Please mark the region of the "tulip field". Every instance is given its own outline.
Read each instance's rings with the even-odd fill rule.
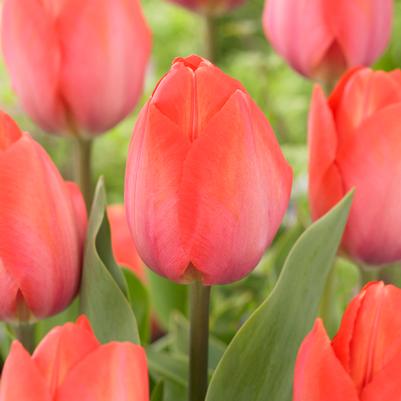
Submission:
[[[0,401],[401,401],[401,181],[401,0],[0,0]]]

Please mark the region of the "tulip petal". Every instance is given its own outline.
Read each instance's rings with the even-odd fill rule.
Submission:
[[[345,242],[347,250],[355,258],[371,264],[381,264],[393,262],[401,259],[401,237],[398,232],[401,224],[401,215],[399,211],[400,188],[399,183],[401,179],[401,143],[398,123],[401,110],[401,103],[386,107],[365,121],[354,134],[341,144],[337,156],[337,162],[340,167],[346,188],[356,187],[356,192],[345,233]],[[385,206],[386,213],[382,213]]]
[[[73,400],[88,401],[124,401],[128,400],[143,401],[149,401],[148,376],[146,358],[144,351],[141,347],[130,343],[110,343],[99,348],[90,354],[72,369],[61,386],[54,401],[69,401]]]
[[[320,0],[269,0],[266,4],[263,17],[263,23],[266,34],[277,51],[299,72],[305,75],[310,75],[320,62],[326,52],[330,47],[335,39],[325,19],[324,1]]]
[[[42,341],[36,350],[32,358],[36,364],[46,382],[51,393],[54,395],[57,389],[64,380],[69,371],[79,362],[90,353],[94,351],[100,345],[98,341],[91,330],[87,328],[87,323],[82,321],[78,324],[68,323],[62,326],[58,326],[50,331]]]
[[[75,119],[75,124],[88,131],[98,133],[111,128],[131,112],[141,95],[146,67],[151,47],[151,33],[144,19],[138,0],[69,0],[58,21],[58,29],[62,50],[61,89],[67,105]]]
[[[139,254],[146,264],[159,273],[175,281],[182,275],[189,263],[189,256],[183,246],[179,231],[178,204],[178,188],[180,183],[184,161],[191,144],[187,137],[177,125],[160,111],[156,104],[147,104],[141,113],[135,128],[130,148],[126,173],[125,192],[125,203],[127,218]]]
[[[191,262],[202,275],[205,284],[218,284],[230,282],[240,278],[251,271],[258,262],[278,229],[288,204],[292,179],[292,173],[280,150],[273,132],[264,116],[248,96],[238,89],[219,112],[215,114],[197,140],[193,143],[185,161],[179,199],[179,214],[181,230],[186,249],[190,250]]]
[[[5,61],[11,76],[14,88],[27,112],[41,127],[51,132],[57,132],[65,126],[64,108],[59,94],[59,76],[61,56],[57,36],[54,29],[55,24],[42,2],[35,0],[5,0],[2,19],[2,42]]]
[[[75,214],[75,218],[78,235],[81,243],[84,243],[86,237],[87,221],[87,212],[84,199],[79,187],[76,183],[72,182],[66,182],[67,191],[69,192],[72,203],[73,210]]]
[[[294,394],[293,401],[360,401],[355,389],[351,380],[337,359],[331,347],[330,341],[320,320],[318,318],[313,329],[304,340],[298,353],[295,369],[294,390]]]
[[[0,394],[0,401],[53,401],[50,393],[40,372],[32,360],[29,354],[17,340],[12,345],[10,352],[5,363],[1,379]]]
[[[309,119],[309,131],[308,135],[309,149],[309,196],[312,218],[315,220],[323,215],[343,197],[346,193],[338,166],[336,162],[337,138],[333,116],[323,92],[320,87],[315,87],[313,94]]]

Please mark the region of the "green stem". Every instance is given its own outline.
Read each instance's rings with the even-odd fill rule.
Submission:
[[[205,27],[205,37],[204,41],[205,51],[206,58],[213,63],[216,62],[217,42],[216,43],[217,37],[217,30],[216,17],[209,15],[204,15]]]
[[[333,267],[330,272],[327,279],[326,284],[320,306],[320,315],[324,322],[328,332],[330,336],[334,335],[337,329],[338,321],[337,323],[336,305],[335,301],[336,289],[336,276],[335,267]]]
[[[201,282],[195,281],[191,287],[190,313],[191,315],[190,338],[190,361],[189,384],[189,401],[204,401],[206,395],[208,384],[208,350],[209,328],[209,307],[211,287],[203,286]]]
[[[360,271],[361,287],[362,287],[369,282],[374,281],[378,280],[379,270],[370,268],[362,267],[360,267]]]
[[[88,210],[89,211],[91,205],[92,199],[92,180],[91,159],[93,139],[86,139],[77,136],[73,138],[74,142],[74,170],[75,180],[80,187]]]
[[[35,348],[35,323],[18,322],[12,325],[16,338],[18,339],[28,352],[32,353]]]

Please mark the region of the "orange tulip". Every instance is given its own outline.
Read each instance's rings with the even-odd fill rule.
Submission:
[[[143,401],[149,401],[147,364],[145,353],[142,347],[131,343],[124,343],[112,342],[104,345],[100,344],[94,335],[87,319],[83,316],[75,323],[70,323],[54,328],[41,342],[31,357],[18,341],[14,341],[9,355],[5,363],[0,385],[0,401],[112,401],[124,401],[128,400]]]
[[[361,65],[369,66],[384,50],[389,42],[393,15],[393,0],[266,0],[263,22],[265,33],[278,53],[296,70],[307,77],[332,81],[349,67]]]
[[[228,283],[242,278],[255,267],[278,230],[289,201],[293,173],[282,154],[272,129],[265,117],[240,83],[226,75],[208,61],[197,56],[176,59],[171,69],[160,82],[139,116],[130,147],[126,171],[125,200],[127,218],[138,252],[148,267],[178,283],[200,278],[206,285]]]
[[[67,307],[77,293],[80,280],[83,248],[86,228],[86,211],[81,194],[75,184],[65,182],[44,150],[27,134],[21,132],[12,119],[0,112],[0,295],[0,320],[27,319],[34,317],[42,318],[56,313]]]
[[[25,110],[43,129],[52,133],[64,133],[68,131],[77,131],[84,135],[95,135],[110,129],[131,112],[137,103],[142,90],[145,71],[151,47],[151,34],[142,14],[139,0],[5,0],[3,12],[2,37],[4,57],[16,92],[20,99]]]
[[[331,343],[319,318],[313,329],[305,339],[298,353],[295,370],[294,393],[293,401],[395,401],[401,399],[401,320],[399,312],[401,305],[401,290],[391,285],[386,286],[381,282],[368,284],[356,298],[349,305],[344,315],[341,326],[334,340]]]
[[[201,13],[211,15],[218,15],[228,11],[229,10],[239,6],[245,2],[245,0],[169,0],[170,2],[175,3],[191,10]]]
[[[401,72],[374,72],[368,69],[359,69],[350,72],[340,82],[328,101],[319,87],[314,90],[309,120],[309,149],[310,155],[309,178],[309,196],[313,220],[319,218],[340,200],[351,188],[356,187],[356,192],[342,244],[345,251],[354,259],[365,264],[378,265],[401,260],[401,237],[398,230],[401,225],[401,193],[397,187],[401,179],[401,125],[399,116],[401,112]]]

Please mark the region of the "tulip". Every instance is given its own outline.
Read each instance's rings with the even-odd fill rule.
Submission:
[[[393,9],[393,0],[360,0],[356,1],[344,0],[333,1],[325,0],[266,0],[266,4],[263,17],[263,23],[265,34],[279,54],[299,73],[310,78],[332,81],[349,67],[361,65],[369,66],[377,59],[387,46],[391,32]]]
[[[128,400],[143,401],[149,401],[147,364],[145,353],[141,346],[130,343],[123,343],[113,342],[103,345],[99,343],[92,331],[88,321],[85,317],[80,317],[76,323],[69,323],[52,329],[41,342],[31,357],[17,340],[12,345],[10,353],[5,363],[0,386],[0,401],[70,401],[74,400],[85,401],[124,401]]]
[[[399,118],[401,111],[401,72],[374,72],[368,69],[357,69],[345,75],[327,101],[319,86],[314,90],[309,120],[309,151],[310,155],[309,176],[309,196],[313,220],[317,219],[325,213],[352,188],[357,188],[342,243],[343,250],[353,259],[363,264],[378,265],[393,262],[401,259],[401,237],[398,230],[401,225],[401,193],[398,188],[398,184],[401,180],[401,123]]]
[[[128,224],[126,218],[124,206],[119,204],[111,205],[107,208],[107,214],[110,225],[112,248],[114,257],[117,263],[131,270],[141,281],[145,281],[145,273],[144,266],[137,252],[129,230]]]
[[[169,0],[170,2],[175,3],[184,7],[190,10],[198,12],[202,14],[211,15],[218,15],[228,11],[243,4],[246,0]]]
[[[4,57],[16,92],[20,99],[25,110],[43,129],[52,133],[63,133],[72,131],[76,134],[91,136],[107,131],[115,125],[132,111],[138,100],[142,90],[145,72],[151,46],[151,34],[142,14],[139,0],[56,0],[52,1],[38,0],[5,0],[3,15],[2,38]]]
[[[278,229],[288,205],[292,180],[292,172],[283,156],[269,123],[240,83],[226,75],[208,61],[197,56],[176,59],[167,75],[159,82],[152,96],[141,111],[130,146],[126,170],[125,191],[125,202],[127,218],[138,252],[145,264],[161,275],[178,282],[189,282],[196,279],[207,285],[228,283],[242,278],[256,266]]]
[[[399,316],[399,310],[401,306],[401,290],[391,285],[386,286],[381,282],[367,284],[362,291],[350,304],[345,313],[339,331],[331,343],[319,318],[313,329],[303,341],[296,360],[293,401],[389,401],[401,399],[401,336],[401,320]]]
[[[76,185],[64,181],[43,148],[26,133],[22,133],[10,117],[0,112],[0,292],[0,320],[28,320],[35,317],[42,318],[56,313],[67,307],[77,293],[80,280],[83,247],[86,228],[86,211],[82,197]]]

